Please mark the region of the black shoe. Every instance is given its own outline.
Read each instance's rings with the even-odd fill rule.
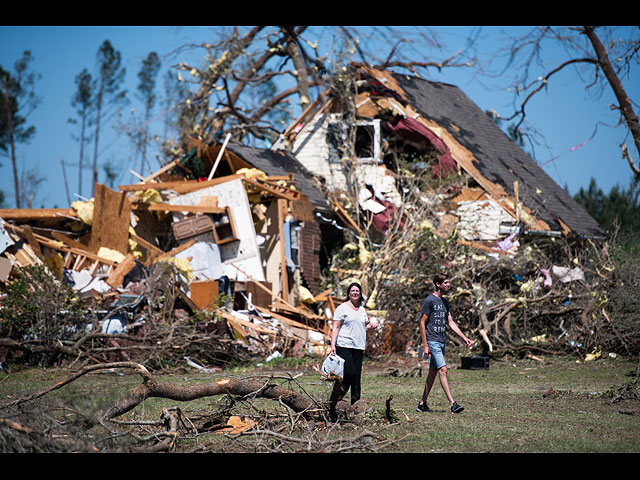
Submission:
[[[461,413],[464,409],[464,407],[454,402],[452,406],[451,407],[451,412],[454,413]]]
[[[420,402],[417,407],[416,410],[419,412],[432,412],[434,411],[430,409],[426,403]]]

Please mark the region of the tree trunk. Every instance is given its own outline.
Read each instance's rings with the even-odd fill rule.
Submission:
[[[177,401],[190,401],[205,397],[228,394],[245,397],[258,397],[280,401],[298,413],[302,413],[304,417],[310,419],[318,417],[318,404],[308,397],[292,390],[269,383],[253,379],[223,378],[214,382],[190,386],[184,386],[156,381],[146,367],[136,362],[126,361],[103,364],[89,365],[70,377],[42,390],[0,406],[4,407],[15,406],[41,397],[51,392],[71,383],[81,377],[96,370],[111,369],[123,369],[134,370],[142,377],[143,383],[132,390],[128,395],[106,410],[98,413],[96,419],[110,420],[126,413],[133,409],[148,398],[164,398]]]
[[[633,137],[636,148],[640,156],[640,125],[637,116],[633,110],[630,100],[609,59],[604,46],[595,32],[594,27],[590,26],[584,26],[584,31],[593,46],[598,58],[599,63],[619,103],[622,114]],[[640,175],[635,171],[637,179],[640,179]]]
[[[150,375],[145,377],[143,383],[131,391],[128,396],[120,400],[112,407],[103,413],[103,418],[107,420],[115,418],[131,410],[148,398],[164,398],[177,401],[191,401],[199,398],[227,394],[242,396],[252,396],[276,400],[280,400],[296,412],[305,412],[304,416],[313,417],[309,411],[315,406],[312,400],[293,391],[267,382],[262,382],[255,380],[243,380],[235,378],[223,378],[211,383],[189,386],[183,386],[155,381]]]
[[[101,75],[101,81],[96,103],[97,107],[96,120],[95,141],[94,146],[93,172],[92,181],[92,195],[96,194],[95,193],[95,186],[98,181],[98,173],[97,164],[99,137],[100,121],[102,101],[103,96],[104,84],[104,80]]]
[[[14,179],[15,196],[16,204],[16,208],[20,209],[20,193],[18,176],[15,152],[14,138],[13,133],[13,125],[11,115],[9,99],[8,85],[6,76],[3,79],[5,99],[5,103],[7,115],[7,120],[9,129],[9,133],[11,152],[11,157]]]
[[[79,161],[78,170],[78,194],[82,197],[82,177],[83,161],[85,145],[86,114],[86,112],[82,112],[82,119],[80,145]]]

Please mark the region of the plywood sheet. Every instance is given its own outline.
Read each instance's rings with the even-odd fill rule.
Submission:
[[[96,184],[90,245],[91,251],[97,251],[100,247],[104,247],[112,249],[124,254],[128,253],[128,239],[131,214],[131,204],[126,194],[113,191],[104,185]]]

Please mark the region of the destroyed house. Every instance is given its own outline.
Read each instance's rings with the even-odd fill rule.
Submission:
[[[317,221],[316,213],[325,216],[330,214],[329,202],[318,186],[316,181],[307,169],[288,152],[267,150],[229,142],[226,148],[227,162],[236,173],[254,169],[265,174],[272,179],[286,180],[292,183],[299,195],[291,198],[291,207],[288,213],[281,214],[285,239],[284,249],[289,273],[299,269],[302,283],[306,285],[311,292],[316,293],[320,290],[321,273],[320,269],[321,223]],[[279,256],[272,253],[280,251],[276,246],[278,235],[278,222],[269,222],[263,221],[269,218],[278,219],[278,202],[256,202],[253,207],[257,234],[267,238],[262,245],[262,253],[268,278],[276,278],[280,275]],[[295,284],[292,277],[289,285]]]
[[[54,267],[57,277],[85,296],[95,297],[105,312],[112,307],[106,302],[121,295],[141,298],[147,275],[158,263],[174,264],[180,277],[174,292],[190,311],[216,309],[234,332],[260,351],[261,347],[250,340],[255,322],[277,321],[279,326],[262,326],[262,333],[273,339],[287,330],[297,347],[324,344],[327,325],[324,318],[314,312],[313,305],[329,293],[321,291],[321,228],[316,216],[330,213],[327,199],[314,184],[315,180],[290,153],[265,150],[228,143],[210,145],[191,137],[185,153],[145,178],[132,171],[140,182],[118,186],[118,192],[97,183],[95,198],[75,202],[65,209],[5,209],[0,211],[0,241],[3,245],[0,258],[0,282],[6,283],[17,268],[41,264]],[[223,292],[231,295],[231,300],[219,294]]]
[[[356,123],[356,178],[381,198],[393,202],[399,195],[390,186],[393,176],[386,166],[385,150],[391,144],[398,141],[418,147],[427,145],[438,154],[438,159],[426,165],[434,176],[445,177],[449,174],[463,173],[472,179],[470,187],[464,189],[451,199],[458,208],[454,213],[457,218],[459,237],[462,241],[495,243],[507,234],[539,235],[594,239],[603,238],[604,233],[596,221],[563,189],[554,182],[532,158],[505,134],[493,120],[456,86],[422,79],[418,77],[360,67],[355,99]],[[347,183],[340,157],[342,153],[335,148],[338,140],[346,138],[345,109],[328,93],[319,97],[283,134],[283,140],[276,147],[290,150],[309,170],[325,179],[328,187],[335,190],[344,189]],[[376,181],[366,179],[376,171]]]

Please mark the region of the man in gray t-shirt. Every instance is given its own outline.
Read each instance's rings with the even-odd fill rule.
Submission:
[[[446,329],[449,312],[449,305],[447,299],[438,296],[432,293],[424,300],[421,309],[421,313],[427,316],[426,329],[426,335],[427,341],[436,341],[445,344],[447,339],[446,334]]]
[[[455,402],[451,393],[447,377],[447,368],[444,357],[446,341],[446,327],[448,326],[469,346],[473,343],[461,331],[451,316],[449,304],[444,296],[450,289],[450,280],[442,274],[436,274],[434,278],[435,291],[424,300],[421,309],[420,327],[424,351],[424,358],[431,356],[429,369],[422,398],[416,410],[423,412],[433,411],[427,406],[427,399],[437,374],[439,376],[441,385],[446,395],[453,413],[461,413],[465,408]]]

